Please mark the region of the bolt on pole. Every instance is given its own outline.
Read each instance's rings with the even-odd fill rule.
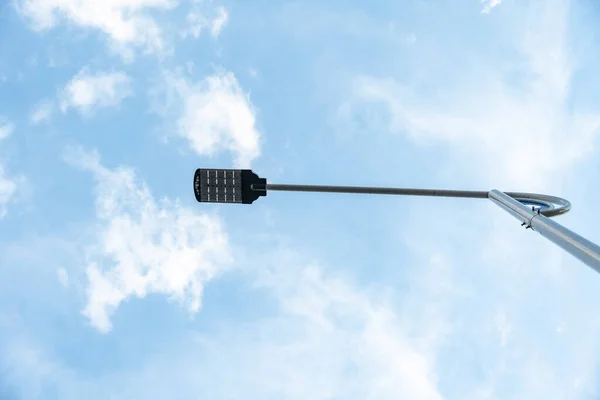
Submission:
[[[524,205],[520,202],[500,191],[496,190],[489,191],[489,199],[519,220],[528,228],[536,231],[584,263],[600,273],[600,247],[592,242],[566,228],[540,213],[540,214]]]

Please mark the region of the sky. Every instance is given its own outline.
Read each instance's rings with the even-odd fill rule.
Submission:
[[[0,399],[434,399],[596,399],[600,394],[600,289],[600,276],[487,200],[271,192],[251,206],[196,203],[191,182],[195,168],[251,168],[271,183],[356,185],[537,192],[566,197],[574,207],[556,221],[599,244],[600,158],[600,76],[600,10],[595,2],[584,0],[409,0],[405,1],[79,0],[0,0]]]

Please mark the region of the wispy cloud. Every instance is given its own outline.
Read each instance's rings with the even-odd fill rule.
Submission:
[[[222,271],[230,262],[228,239],[217,217],[198,213],[181,206],[177,200],[156,201],[143,181],[139,180],[131,168],[121,167],[112,170],[102,166],[97,153],[88,153],[77,147],[70,147],[65,154],[65,159],[71,164],[94,174],[97,184],[96,188],[97,242],[91,245],[87,270],[88,285],[87,290],[88,301],[84,313],[100,331],[106,332],[111,329],[110,316],[124,300],[132,296],[143,298],[149,293],[161,293],[180,301],[193,313],[199,310],[204,284]]]
[[[185,1],[175,0],[112,0],[99,2],[94,0],[16,0],[15,4],[18,11],[27,18],[34,30],[42,31],[54,28],[63,20],[81,27],[100,31],[108,36],[111,49],[122,56],[125,61],[134,61],[136,50],[142,49],[147,53],[163,56],[173,51],[168,39],[174,34],[173,29],[160,23],[157,12],[167,12],[187,4],[190,10],[187,14],[187,20],[176,25],[186,25],[182,32],[184,36],[190,35],[197,38],[202,30],[208,30],[213,37],[217,37],[228,20],[228,14],[224,7],[211,5],[213,3],[200,0]]]
[[[487,14],[495,7],[499,6],[502,2],[502,0],[481,0],[479,1],[483,4],[482,13]]]
[[[17,0],[15,4],[20,12],[29,19],[34,29],[39,30],[45,30],[53,28],[63,19],[81,26],[100,30],[109,36],[114,45],[121,47],[134,46],[140,46],[151,52],[160,52],[164,50],[164,46],[161,28],[154,18],[148,15],[149,10],[166,10],[178,5],[175,0],[113,0],[100,2],[93,0]]]
[[[217,15],[212,22],[211,27],[211,35],[216,38],[220,33],[226,24],[229,18],[227,11],[222,7],[217,8]]]
[[[17,187],[16,181],[8,176],[7,176],[4,168],[0,163],[0,219],[5,217],[7,212],[7,206],[14,196],[16,191]]]
[[[44,100],[33,110],[30,116],[30,121],[34,124],[38,124],[50,121],[53,112],[55,107],[53,102],[48,100]]]
[[[208,30],[213,38],[217,38],[228,21],[229,17],[228,13],[225,8],[221,6],[212,11],[208,11],[206,7],[199,7],[204,2],[199,2],[194,5],[187,15],[187,26],[181,33],[182,37],[192,36],[197,39],[204,30]]]
[[[211,156],[222,150],[230,150],[235,156],[235,164],[240,167],[248,167],[253,160],[260,155],[260,134],[256,127],[255,109],[251,102],[248,94],[243,91],[233,73],[221,71],[195,83],[191,82],[180,74],[174,73],[165,74],[165,81],[162,90],[164,98],[159,95],[159,108],[164,111],[164,105],[170,103],[170,111],[176,115],[179,135],[187,140],[191,149],[201,155]]]
[[[254,288],[248,309],[261,318],[225,318],[209,329],[199,328],[182,332],[174,342],[160,342],[145,358],[143,366],[115,372],[95,373],[92,378],[74,368],[29,335],[11,335],[4,361],[12,379],[26,393],[35,388],[41,390],[50,388],[67,400],[79,398],[87,392],[90,399],[106,398],[113,394],[128,393],[136,397],[149,398],[176,390],[184,397],[199,393],[212,398],[264,398],[268,396],[289,399],[382,399],[415,398],[427,400],[439,400],[443,398],[438,388],[431,357],[418,334],[406,329],[406,320],[400,317],[384,291],[369,289],[345,277],[326,272],[326,266],[308,262],[307,258],[288,248],[280,248],[262,254],[261,262],[249,267],[250,280],[235,289],[247,290],[248,283]],[[126,264],[113,271],[115,281],[125,279]],[[263,295],[267,295],[271,306],[267,312],[256,304]],[[140,340],[135,337],[121,337],[119,343]],[[134,244],[130,236],[120,238]],[[202,325],[211,323],[207,318]]]
[[[279,335],[269,335],[256,341],[245,343],[244,347],[256,349],[250,353],[258,359],[266,356],[256,372],[256,380],[261,382],[259,387],[268,388],[287,398],[373,398],[384,399],[401,398],[442,399],[430,356],[432,348],[407,328],[407,322],[391,304],[387,287],[371,288],[358,284],[347,277],[328,272],[326,266],[306,262],[306,258],[288,248],[281,248],[263,258],[261,269],[257,269],[257,286],[273,293],[280,311],[280,316],[263,320],[254,329],[283,333]],[[279,376],[276,380],[262,379],[266,376]],[[433,330],[437,320],[427,326]]]
[[[59,94],[61,111],[65,112],[72,107],[85,115],[93,114],[97,109],[111,107],[117,107],[125,98],[133,96],[131,78],[122,72],[92,73],[86,68],[82,68],[66,85]]]
[[[69,277],[67,272],[65,268],[59,268],[57,271],[57,277],[60,283],[63,287],[67,287],[69,283]]]
[[[411,45],[415,44],[417,42],[417,38],[415,34],[413,33],[405,35],[405,43]]]
[[[0,140],[9,137],[13,132],[15,127],[14,124],[2,117],[0,117]]]
[[[508,74],[501,66],[491,65],[482,60],[462,67],[461,71],[468,74],[456,78],[466,82],[457,89],[450,85],[439,87],[438,96],[427,96],[392,79],[367,76],[358,77],[354,83],[354,99],[340,107],[340,114],[360,116],[365,104],[380,105],[378,123],[392,132],[404,133],[420,146],[429,143],[441,143],[467,154],[492,181],[518,187],[528,183],[540,186],[554,179],[555,173],[580,161],[593,150],[594,140],[600,126],[600,115],[568,107],[570,82],[574,71],[573,56],[566,42],[566,6],[555,7],[553,13],[541,13],[536,16],[535,28],[523,33],[522,42],[515,45],[525,63],[517,74],[529,78],[520,85],[510,81]]]
[[[13,178],[9,177],[5,171],[5,168],[0,159],[0,219],[6,216],[8,203],[11,202],[17,189],[17,181]],[[0,141],[1,141],[9,137],[13,132],[16,126],[5,118],[0,117]]]

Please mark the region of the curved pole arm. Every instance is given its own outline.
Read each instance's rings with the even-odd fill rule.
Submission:
[[[489,192],[489,199],[522,222],[526,229],[532,229],[548,239],[595,270],[600,273],[600,246],[588,240],[566,228],[556,222],[526,206],[508,194],[497,190],[493,190]],[[526,197],[534,201],[559,200],[560,207],[553,209],[560,214],[566,212],[570,206],[569,202],[563,199],[545,195],[537,195],[531,194],[531,197]]]

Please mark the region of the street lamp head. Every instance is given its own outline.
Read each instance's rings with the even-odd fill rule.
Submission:
[[[196,169],[194,176],[194,191],[197,202],[224,203],[252,204],[259,196],[266,196],[266,188],[267,182],[265,178],[260,178],[251,170],[227,169]]]

